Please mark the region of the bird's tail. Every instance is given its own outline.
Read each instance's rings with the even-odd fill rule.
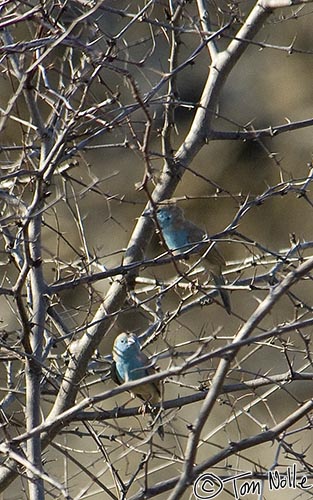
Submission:
[[[225,308],[228,314],[231,314],[231,304],[229,294],[226,289],[220,288],[225,285],[225,281],[223,275],[221,274],[214,274],[211,272],[213,278],[217,289],[220,295]]]

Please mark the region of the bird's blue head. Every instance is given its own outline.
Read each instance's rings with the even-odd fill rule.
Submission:
[[[170,226],[171,225],[173,220],[173,216],[172,212],[167,208],[169,207],[162,207],[157,210],[156,214],[158,222],[161,228],[163,229]]]
[[[162,206],[160,206],[157,210],[156,214],[158,222],[162,230],[165,230],[170,228],[177,222],[181,220],[182,216],[182,211],[179,207],[174,204],[170,205]]]
[[[113,352],[118,356],[128,355],[132,355],[140,350],[140,344],[139,340],[137,336],[133,334],[128,335],[127,333],[121,333],[115,340],[113,348]]]

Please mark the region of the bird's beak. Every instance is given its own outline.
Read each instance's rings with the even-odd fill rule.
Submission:
[[[128,339],[128,344],[129,346],[135,343],[136,341],[136,340],[133,336],[129,336]]]

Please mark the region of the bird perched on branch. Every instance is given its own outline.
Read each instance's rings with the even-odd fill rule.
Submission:
[[[137,336],[133,334],[120,333],[115,340],[113,347],[113,362],[111,366],[111,377],[116,384],[120,385],[125,382],[128,382],[143,378],[156,372],[147,356],[142,352],[139,340]],[[152,415],[157,416],[157,410],[153,411],[153,405],[159,402],[161,397],[160,382],[156,382],[142,383],[134,388],[131,394],[141,399],[152,408]],[[161,422],[158,427],[158,434],[163,440],[164,434],[164,430]],[[157,420],[162,421],[159,415]]]
[[[157,209],[156,214],[157,220],[161,230],[165,242],[167,246],[175,255],[189,250],[193,253],[201,253],[203,247],[191,250],[196,244],[201,242],[208,236],[204,231],[192,222],[185,218],[183,210],[172,201],[168,201],[162,202],[162,206]],[[225,281],[222,272],[226,265],[224,258],[215,246],[204,256],[203,264],[210,273],[218,290],[226,310],[230,315],[231,311],[231,306],[228,292],[222,288],[225,284]],[[149,211],[150,216],[153,212]]]

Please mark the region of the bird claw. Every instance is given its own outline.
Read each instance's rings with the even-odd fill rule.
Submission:
[[[147,401],[143,403],[143,404],[139,409],[139,411],[144,417],[148,408],[149,409],[152,417],[151,426],[151,428],[155,428],[158,434],[163,441],[164,437],[164,430],[160,413],[160,411],[155,412],[155,411],[149,401]]]
[[[150,409],[150,405],[149,402],[144,402],[139,408],[139,413],[141,413],[144,417],[147,411],[147,409]]]

